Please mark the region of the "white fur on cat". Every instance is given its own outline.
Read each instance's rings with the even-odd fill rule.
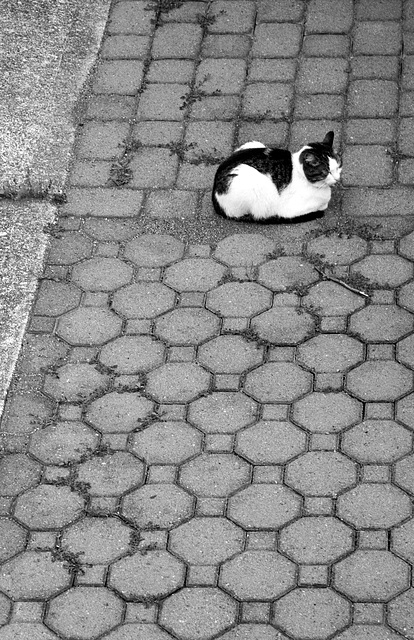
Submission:
[[[234,176],[231,182],[227,193],[216,196],[218,203],[229,218],[240,218],[249,214],[255,219],[260,220],[275,216],[290,219],[317,211],[324,211],[328,206],[331,196],[331,188],[340,178],[341,169],[335,159],[329,158],[329,165],[330,172],[323,182],[310,183],[305,177],[299,157],[303,150],[311,148],[306,146],[292,155],[292,179],[288,186],[279,193],[270,176],[263,174],[246,164],[241,164],[231,171]],[[261,142],[253,141],[240,146],[237,150],[266,147]]]

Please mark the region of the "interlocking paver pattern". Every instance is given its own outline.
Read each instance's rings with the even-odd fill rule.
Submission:
[[[413,540],[414,318],[413,127],[414,13],[410,2],[357,0],[173,0],[122,0],[112,3],[100,54],[85,100],[68,185],[68,196],[52,238],[1,425],[0,492],[0,640],[300,640],[414,640]],[[210,191],[216,166],[234,147],[252,139],[296,149],[326,133],[331,128],[344,159],[343,181],[323,219],[298,225],[248,225],[223,221],[211,211]]]

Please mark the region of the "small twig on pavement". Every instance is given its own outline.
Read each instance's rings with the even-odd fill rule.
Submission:
[[[328,275],[328,274],[317,267],[315,266],[313,267],[322,275],[324,279],[330,280],[339,284],[345,288],[355,293],[364,297],[369,298],[369,294],[358,289],[353,287],[342,280],[339,279],[333,276]]]

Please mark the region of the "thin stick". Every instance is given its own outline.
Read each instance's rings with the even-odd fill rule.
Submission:
[[[330,280],[339,284],[345,288],[355,293],[364,297],[368,298],[371,297],[367,293],[360,290],[349,285],[345,282],[333,276],[328,275],[323,271],[314,265],[315,270],[319,272],[323,277],[325,279]]]

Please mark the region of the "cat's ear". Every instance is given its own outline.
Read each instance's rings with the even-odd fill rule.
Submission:
[[[311,166],[315,167],[319,165],[319,159],[310,151],[305,151],[303,158],[303,161],[307,164]]]
[[[333,131],[329,131],[323,140],[322,144],[327,145],[325,146],[331,147],[333,146],[334,134],[334,132]]]

